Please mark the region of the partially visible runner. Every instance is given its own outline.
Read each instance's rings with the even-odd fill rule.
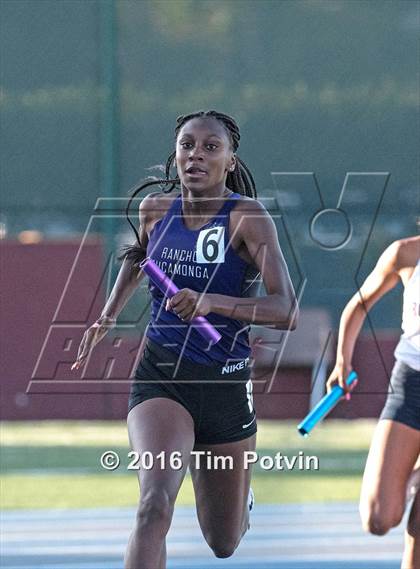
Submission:
[[[127,248],[116,283],[98,321],[85,332],[74,368],[81,367],[93,347],[115,323],[117,317],[144,276],[137,263],[150,256],[181,290],[168,301],[154,284],[148,283],[152,299],[151,319],[146,333],[147,342],[131,388],[127,421],[131,448],[141,454],[148,450],[154,457],[164,452],[167,467],[162,469],[158,460],[150,470],[139,469],[140,497],[134,529],[129,541],[125,559],[125,569],[162,569],[166,567],[166,535],[170,527],[176,498],[188,467],[191,471],[199,522],[205,539],[217,557],[230,557],[249,526],[249,511],[253,498],[250,488],[251,470],[243,467],[244,452],[255,450],[257,428],[250,376],[249,323],[270,325],[278,329],[293,329],[296,325],[297,303],[272,219],[257,198],[252,174],[236,154],[240,137],[238,126],[232,117],[213,111],[206,111],[178,117],[175,131],[176,149],[167,160],[165,184],[170,185],[168,192],[151,193],[140,203],[138,245]],[[217,344],[210,346],[189,323],[194,316],[205,316],[223,336]],[[204,459],[199,465],[191,455],[192,450],[206,452],[205,456],[227,458],[226,467],[215,468]],[[265,296],[252,297],[259,274],[265,286]],[[181,469],[171,468],[170,459],[176,451],[181,456]],[[172,181],[168,175],[174,164],[178,176]],[[181,193],[166,195],[178,185]],[[156,182],[148,182],[140,190]]]
[[[373,436],[364,473],[360,501],[360,512],[364,530],[382,536],[401,521],[408,497],[413,499],[406,532],[405,549],[401,569],[420,569],[420,494],[419,490],[420,474],[420,237],[416,236],[394,242],[381,255],[374,269],[363,284],[359,292],[353,296],[342,313],[339,330],[336,365],[327,382],[329,390],[338,382],[346,392],[350,391],[344,382],[351,369],[354,346],[367,312],[385,294],[401,281],[404,287],[402,327],[403,333],[394,354],[396,360],[393,368],[388,397]]]

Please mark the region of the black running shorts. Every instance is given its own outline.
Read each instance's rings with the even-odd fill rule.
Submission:
[[[140,403],[149,399],[160,397],[168,398],[178,402],[190,413],[194,421],[196,444],[217,444],[237,441],[250,437],[257,431],[256,416],[252,399],[252,384],[247,360],[231,362],[226,367],[218,363],[210,366],[194,363],[148,339],[131,387],[128,405],[128,411]]]
[[[420,372],[413,369],[405,363],[397,360],[393,369],[390,382],[390,390],[383,410],[380,419],[388,419],[403,423],[412,428],[420,430]]]

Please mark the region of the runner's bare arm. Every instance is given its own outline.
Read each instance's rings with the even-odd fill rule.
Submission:
[[[298,306],[286,263],[279,244],[275,225],[271,217],[262,204],[255,200],[246,200],[246,214],[242,215],[239,231],[249,254],[254,264],[261,274],[266,291],[266,296],[254,298],[239,298],[216,294],[208,294],[211,312],[250,323],[265,325],[270,325],[278,329],[295,329],[298,316]]]
[[[367,313],[377,301],[389,291],[396,286],[399,281],[399,272],[401,260],[401,242],[395,241],[382,254],[378,260],[376,266],[366,279],[358,292],[354,294],[343,310],[340,321],[336,360],[335,367],[327,381],[327,385],[330,390],[337,382],[347,393],[349,389],[345,383],[346,378],[352,369],[351,364],[355,344]]]
[[[131,263],[130,259],[125,258],[123,262],[117,277],[116,281],[108,299],[102,311],[101,316],[107,316],[116,319],[146,274]],[[139,233],[140,243],[144,252],[144,259],[146,256],[146,250],[148,242],[148,226],[153,215],[153,209],[154,205],[152,196],[148,196],[141,201],[139,208]]]

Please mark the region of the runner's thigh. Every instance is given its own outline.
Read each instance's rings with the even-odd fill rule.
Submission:
[[[383,513],[385,518],[392,517],[398,518],[404,510],[407,485],[409,478],[418,459],[420,450],[420,431],[398,422],[390,420],[380,420],[376,426],[367,461],[363,478],[361,497],[361,510],[374,507]]]
[[[141,455],[147,451],[153,456],[153,467],[149,469],[139,468],[138,473],[142,495],[150,489],[165,489],[170,498],[174,502],[189,463],[190,455],[194,445],[194,426],[192,417],[186,409],[179,403],[168,398],[156,397],[145,401],[133,407],[127,417],[128,430],[131,448]],[[175,453],[179,454],[180,460],[171,465],[171,456]],[[160,460],[156,455],[161,455]],[[181,468],[177,469],[180,463]]]

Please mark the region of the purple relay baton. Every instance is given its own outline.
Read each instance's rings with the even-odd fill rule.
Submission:
[[[139,266],[149,277],[152,281],[154,285],[158,287],[164,295],[170,298],[176,294],[179,290],[166,274],[162,271],[150,257],[147,257],[141,262]],[[204,316],[198,316],[193,318],[190,322],[205,339],[213,344],[217,343],[221,338],[220,334],[208,321]]]

